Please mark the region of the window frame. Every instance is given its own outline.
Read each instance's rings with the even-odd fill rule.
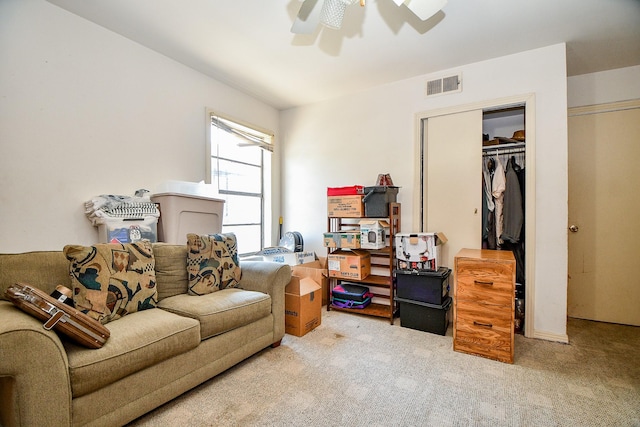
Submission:
[[[212,162],[214,158],[220,158],[212,153],[212,134],[213,122],[217,117],[232,125],[237,125],[238,129],[242,127],[264,135],[270,142],[251,141],[247,140],[249,143],[253,144],[262,149],[260,171],[261,179],[260,192],[259,196],[261,209],[260,218],[260,248],[265,247],[265,242],[270,241],[270,228],[272,212],[271,202],[272,186],[271,172],[273,167],[272,162],[272,157],[275,150],[275,136],[273,132],[256,125],[235,118],[228,115],[219,113],[212,109],[206,108],[206,139],[205,150],[206,160],[205,170],[206,174],[205,179],[205,183],[212,184]],[[221,197],[225,199],[225,211],[226,209],[226,195],[255,196],[257,193],[242,192],[223,190],[216,188]],[[256,252],[244,252],[239,255],[249,255]],[[225,214],[223,217],[223,227],[225,226],[224,221]],[[244,224],[236,224],[241,226]]]

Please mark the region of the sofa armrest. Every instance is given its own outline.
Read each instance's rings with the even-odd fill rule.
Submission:
[[[0,301],[0,426],[34,425],[71,426],[71,404],[72,399],[67,356],[61,341],[55,332],[45,330],[39,320],[22,311],[7,301]]]
[[[272,300],[272,312],[274,319],[274,344],[278,342],[283,338],[285,331],[285,288],[291,279],[291,268],[289,265],[271,262],[259,261],[241,261],[242,275],[239,287],[243,289],[262,292],[270,295]]]

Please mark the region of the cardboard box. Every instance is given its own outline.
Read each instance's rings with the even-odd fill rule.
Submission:
[[[292,274],[301,278],[310,278],[322,286],[322,305],[326,305],[327,303],[328,282],[327,259],[326,257],[319,257],[319,259],[312,262],[294,266],[292,268]]]
[[[322,299],[320,293],[322,287],[311,278],[301,278],[297,276],[292,276],[290,282],[285,289],[285,332],[291,335],[301,337],[321,324],[321,319]]]
[[[364,217],[364,208],[363,195],[345,195],[341,196],[331,196],[327,198],[328,213],[328,217],[353,217],[357,218]]]
[[[361,247],[361,235],[360,231],[340,231],[336,232],[324,232],[324,240],[323,242],[325,247],[336,248],[346,248],[357,249]]]
[[[416,270],[437,271],[441,264],[441,246],[447,242],[447,238],[442,232],[435,233],[399,233],[395,235],[395,243],[397,266],[398,270]]]
[[[371,256],[369,252],[356,249],[354,250],[338,250],[328,255],[327,262],[329,277],[341,278],[346,279],[362,280],[370,274],[371,268]]]
[[[367,249],[379,249],[387,247],[387,235],[389,234],[390,226],[388,221],[380,220],[375,220],[362,220],[359,222],[360,226],[361,240],[361,247]]]
[[[262,257],[264,261],[281,263],[286,264],[293,266],[307,263],[312,262],[316,259],[315,252],[286,252],[288,253],[283,253],[263,254]]]

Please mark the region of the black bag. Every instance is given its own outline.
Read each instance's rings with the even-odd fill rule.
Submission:
[[[341,308],[348,308],[359,309],[366,308],[371,302],[371,298],[369,297],[364,300],[365,301],[359,302],[351,300],[344,300],[334,297],[332,303],[335,306]]]
[[[341,300],[347,300],[357,302],[364,302],[367,298],[371,298],[373,294],[369,292],[369,288],[364,286],[346,283],[343,283],[336,286],[332,290],[332,296]]]

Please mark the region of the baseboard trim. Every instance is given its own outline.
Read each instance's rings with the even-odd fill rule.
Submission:
[[[549,341],[558,342],[566,344],[570,343],[567,334],[557,334],[549,332],[544,331],[534,330],[533,338]]]

